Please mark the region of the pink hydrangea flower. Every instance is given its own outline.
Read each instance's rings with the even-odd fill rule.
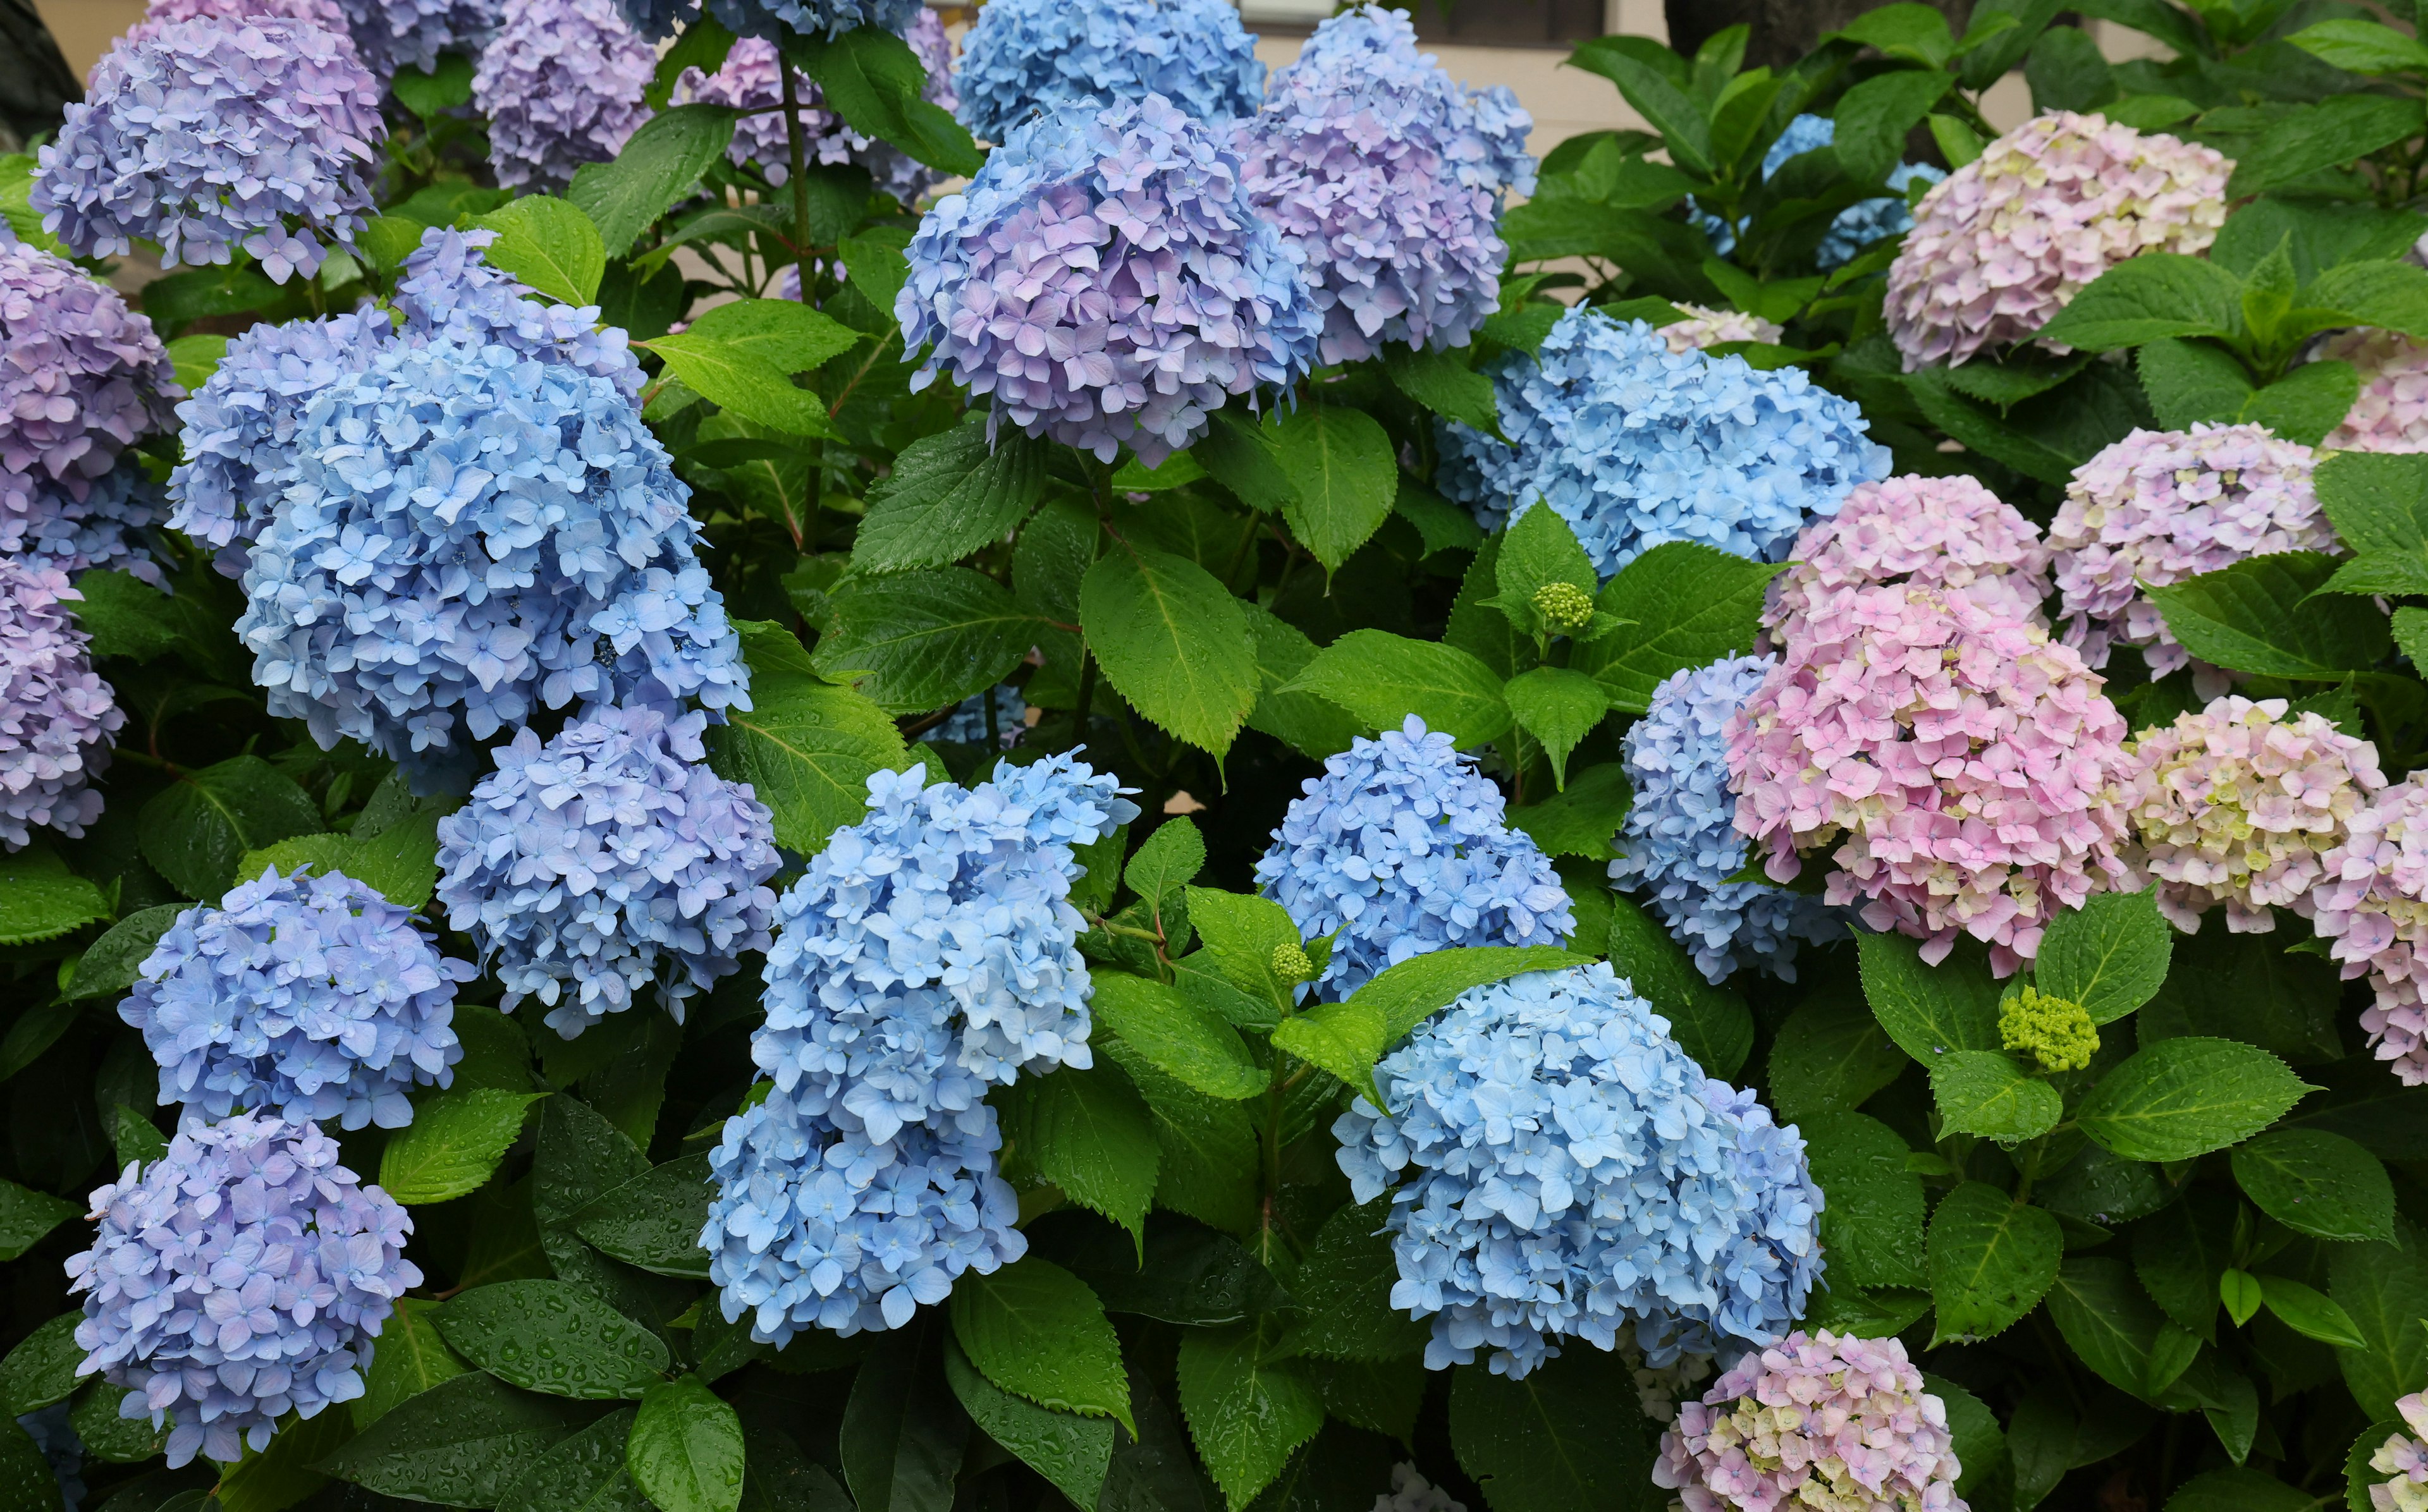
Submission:
[[[1785,639],[1821,600],[1869,587],[1904,582],[1957,593],[1997,614],[2044,626],[2041,603],[2050,593],[2049,554],[2035,525],[1973,478],[1906,475],[1854,487],[1835,515],[1816,520],[1796,539],[1789,566],[1771,585],[1763,621],[1775,639]]]
[[[2351,363],[2359,371],[2359,394],[2343,422],[2322,441],[2322,448],[2387,452],[2428,451],[2428,347],[2404,335],[2374,328],[2354,328],[2335,333],[2321,340],[2312,354],[2314,360],[2336,359]]]
[[[2391,1434],[2371,1455],[2370,1468],[2388,1478],[2368,1488],[2374,1512],[2428,1512],[2428,1398],[2416,1391],[2399,1399],[2395,1406],[2411,1432]]]
[[[1731,310],[1719,310],[1683,302],[1675,305],[1685,317],[1657,328],[1672,354],[1735,342],[1777,343],[1784,333],[1782,325],[1755,316]]]
[[[2170,727],[2145,730],[2134,746],[2124,799],[2138,845],[2137,862],[2157,881],[2157,906],[2179,929],[2196,934],[2204,911],[2223,902],[2230,932],[2272,932],[2276,905],[2309,916],[2313,889],[2324,874],[2321,857],[2349,838],[2352,820],[2386,784],[2374,744],[2344,734],[2323,716],[2310,711],[2288,720],[2288,702],[2229,695],[2213,701],[2203,711],[2180,713]]]
[[[1932,363],[1962,364],[1981,349],[2030,338],[2083,288],[2119,262],[2146,252],[2197,253],[2211,245],[2225,216],[2225,186],[2233,165],[2218,152],[2162,134],[2142,133],[2095,115],[2059,111],[2040,115],[1989,144],[1980,156],[1929,189],[1914,210],[1915,222],[1890,269],[1885,313],[1889,331],[1909,370]]]
[[[2140,585],[2164,586],[2262,554],[2340,549],[2312,485],[2317,454],[2259,426],[2195,424],[2189,432],[2136,430],[2076,469],[2049,534],[2066,638],[2093,668],[2106,666],[2112,644],[2141,645],[2152,675],[2164,675],[2190,660]]]
[[[2118,789],[2127,769],[2124,722],[2078,655],[2037,627],[1934,589],[1906,586],[1864,589],[1825,600],[1783,643],[1781,660],[1728,726],[1728,758],[1738,829],[1769,851],[1768,874],[1781,883],[1797,875],[1800,855],[1835,846],[1825,895],[1830,904],[1860,904],[1865,924],[1919,937],[1931,964],[1944,959],[1960,931],[1989,943],[1993,969],[2005,976],[2034,956],[2049,918],[2126,875],[2117,850],[2126,832]]]
[[[2367,974],[2376,1000],[2361,1015],[2361,1023],[2378,1059],[2389,1062],[2398,1079],[2409,1086],[2428,1082],[2428,961],[2419,947],[2428,939],[2428,772],[2420,772],[2385,789],[2351,819],[2349,838],[2323,856],[2324,876],[2312,896],[2314,928],[2348,980]]]
[[[1960,1471],[1944,1403],[1927,1390],[1901,1341],[1861,1339],[1798,1330],[1779,1343],[1745,1357],[1698,1401],[1682,1405],[1676,1427],[1664,1433],[1652,1476],[1655,1486],[1678,1491],[1685,1512],[1768,1512],[1777,1507],[1845,1508],[1851,1512],[1962,1512],[1954,1486]]]

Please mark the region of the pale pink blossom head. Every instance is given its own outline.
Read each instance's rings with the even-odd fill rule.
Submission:
[[[2416,772],[2400,784],[2387,788],[2350,820],[2348,839],[2322,857],[2323,874],[2312,896],[2314,928],[2347,980],[2367,974],[2375,1000],[2361,1016],[2362,1026],[2375,1052],[2405,1085],[2428,1082],[2428,962],[2420,948],[2428,938],[2428,772]]]
[[[1658,328],[1671,354],[1738,342],[1777,344],[1785,332],[1780,324],[1752,315],[1681,302],[1675,306],[1684,317]]]
[[[2368,1488],[2374,1512],[2428,1512],[2428,1398],[2416,1391],[2403,1397],[2394,1405],[2411,1432],[2391,1434],[2373,1452],[2368,1465],[2371,1470],[2387,1478]]]
[[[2322,448],[2383,452],[2428,451],[2428,345],[2393,332],[2365,327],[2339,331],[2322,339],[2312,354],[2315,360],[2342,360],[2355,366],[2361,382],[2356,399],[2341,424],[2321,442]]]
[[[1780,661],[1728,726],[1728,756],[1738,829],[1769,853],[1768,875],[1784,882],[1798,873],[1800,856],[1829,850],[1838,869],[1827,878],[1827,902],[1859,905],[1865,924],[1924,939],[1924,958],[1936,965],[1963,932],[1990,944],[1993,968],[2005,976],[2034,957],[2048,919],[2127,875],[2118,849],[2126,833],[2119,789],[2128,768],[2123,721],[2080,657],[2038,627],[1936,590],[1910,586],[1863,589],[1828,598],[1783,641]]]
[[[1906,475],[1858,486],[1849,493],[1835,515],[1816,520],[1796,539],[1788,569],[1772,583],[1763,621],[1775,639],[1784,639],[1821,600],[1872,586],[1902,584],[1942,589],[2004,616],[2044,626],[2041,604],[2050,592],[2049,553],[2034,525],[1973,478]]]
[[[2313,890],[2324,874],[2322,856],[2349,838],[2351,820],[2386,786],[2374,744],[2345,734],[2316,711],[2289,717],[2285,699],[2257,701],[2232,694],[2177,717],[2171,726],[2143,731],[2135,745],[2124,799],[2137,845],[2134,859],[2156,882],[2159,910],[2187,934],[2198,931],[2203,912],[2223,902],[2230,932],[2270,933],[2277,905],[2309,917]]]
[[[2151,675],[2164,675],[2190,661],[2141,586],[2165,586],[2263,554],[2340,549],[2312,485],[2317,454],[2259,426],[2195,424],[2190,431],[2134,431],[2076,469],[2049,533],[2067,642],[2080,648],[2091,667],[2105,667],[2113,644],[2142,646]]]
[[[2029,339],[2082,289],[2117,263],[2147,252],[2197,253],[2211,245],[2223,219],[2230,161],[2212,149],[2109,122],[2100,115],[2056,111],[2038,116],[1991,143],[1978,157],[1931,188],[1914,209],[1915,221],[1890,270],[1885,312],[1889,332],[1910,370],[1933,363],[1961,364],[1981,349]]]

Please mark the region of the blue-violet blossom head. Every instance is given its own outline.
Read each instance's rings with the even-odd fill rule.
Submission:
[[[864,24],[902,33],[908,29],[922,0],[706,0],[706,14],[742,38],[779,38],[787,34],[836,36]],[[662,40],[702,14],[701,0],[616,0],[633,28],[651,41]]]
[[[587,374],[611,381],[626,397],[637,399],[645,380],[623,328],[602,325],[600,308],[544,302],[529,287],[486,261],[485,251],[497,238],[494,230],[433,228],[424,231],[420,246],[406,257],[394,302],[403,320],[398,334],[410,345],[442,339],[502,345],[524,356],[569,365]]]
[[[1158,96],[1187,115],[1207,123],[1246,116],[1256,110],[1265,87],[1266,68],[1254,55],[1255,37],[1242,28],[1237,7],[1224,0],[990,0],[964,38],[960,80],[961,122],[981,140],[1006,143],[1023,122],[1084,100],[1119,105]]]
[[[88,636],[62,602],[81,600],[62,573],[37,563],[0,558],[0,845],[12,852],[29,845],[35,827],[48,827],[74,838],[103,812],[103,795],[88,786],[105,769],[124,718],[109,686],[91,668]]]
[[[956,707],[953,712],[931,732],[931,739],[944,742],[984,744],[989,740],[987,702],[992,698],[995,719],[995,740],[1006,750],[1016,745],[1026,728],[1027,706],[1018,690],[1000,683],[986,692],[973,695]]]
[[[490,160],[500,187],[560,193],[582,165],[612,160],[652,112],[642,97],[656,73],[657,51],[629,25],[612,0],[505,0],[502,24],[482,53],[473,82],[473,104],[488,121]]]
[[[1361,67],[1386,69],[1398,75],[1402,87],[1429,96],[1433,138],[1459,183],[1490,194],[1496,211],[1506,192],[1531,196],[1536,186],[1536,162],[1526,147],[1534,122],[1505,85],[1473,90],[1450,79],[1432,56],[1419,53],[1410,12],[1365,3],[1336,14],[1321,23],[1304,44],[1291,69],[1334,75],[1352,73]]]
[[[500,0],[339,0],[349,18],[352,36],[365,64],[383,81],[405,67],[433,73],[443,52],[476,58],[484,41],[499,24]]]
[[[1886,184],[1899,194],[1862,200],[1837,213],[1813,252],[1815,265],[1825,271],[1844,265],[1877,242],[1905,234],[1914,222],[1904,192],[1911,183],[1935,184],[1946,178],[1946,171],[1928,163],[1901,163],[1887,174]],[[1834,144],[1834,120],[1807,112],[1795,117],[1764,155],[1761,171],[1765,181],[1795,157]],[[1716,215],[1698,209],[1693,217],[1710,239],[1715,254],[1726,257],[1735,249],[1736,232]]]

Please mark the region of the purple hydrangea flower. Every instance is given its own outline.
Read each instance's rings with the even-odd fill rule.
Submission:
[[[448,332],[420,344],[401,343],[313,400],[298,430],[301,469],[256,542],[243,580],[249,605],[238,625],[274,714],[303,719],[324,747],[348,735],[423,771],[467,758],[467,743],[525,723],[536,707],[626,696],[749,707],[738,639],[697,556],[700,529],[684,510],[688,495],[628,395],[606,378]]]
[[[496,770],[474,787],[468,805],[439,821],[439,899],[455,928],[469,935],[504,987],[500,1007],[510,1012],[528,995],[548,1007],[545,1021],[566,1039],[632,1004],[634,993],[655,980],[663,1005],[680,1023],[688,999],[737,969],[740,952],[768,948],[776,894],[763,884],[779,868],[770,812],[748,785],[730,782],[709,770],[701,738],[705,715],[603,706],[587,710],[545,745],[528,727],[495,753]]]
[[[339,873],[282,875],[272,867],[229,891],[219,904],[187,907],[147,957],[119,1016],[139,1030],[159,1066],[159,1102],[184,1107],[183,1123],[217,1121],[237,1111],[275,1114],[292,1122],[336,1118],[345,1129],[404,1127],[414,1116],[406,1093],[417,1085],[448,1085],[463,1051],[451,1025],[455,987],[478,975],[471,964],[442,956],[413,915],[362,883]]]
[[[408,345],[441,340],[501,345],[522,356],[566,365],[612,382],[629,398],[638,398],[644,379],[623,328],[602,325],[600,308],[544,302],[513,276],[487,264],[484,251],[497,238],[494,231],[434,228],[424,231],[421,245],[406,258],[394,301],[403,322],[399,334]]]
[[[250,254],[274,282],[317,275],[326,252],[321,236],[350,247],[372,209],[370,170],[386,129],[378,109],[380,89],[342,37],[302,23],[266,17],[232,24],[208,19],[168,24],[143,40],[123,42],[98,66],[86,102],[69,106],[57,140],[41,148],[30,201],[49,232],[84,256],[125,254],[137,236],[161,243],[163,266],[228,264],[237,249]]]
[[[1259,213],[1274,223],[1302,268],[1325,323],[1318,354],[1326,364],[1361,361],[1390,341],[1436,350],[1464,346],[1499,303],[1499,276],[1508,250],[1496,233],[1496,193],[1462,181],[1461,171],[1475,166],[1459,155],[1476,145],[1470,97],[1418,48],[1405,11],[1347,11],[1324,22],[1295,63],[1276,75],[1272,99],[1240,125],[1237,138],[1246,187]]]
[[[1550,863],[1528,836],[1506,827],[1501,792],[1454,750],[1452,739],[1410,714],[1402,729],[1353,741],[1349,750],[1327,759],[1323,777],[1307,780],[1254,873],[1260,891],[1283,905],[1307,939],[1338,934],[1316,994],[1328,1001],[1347,997],[1377,973],[1414,956],[1450,946],[1561,944],[1576,930],[1568,897]]]
[[[786,33],[837,35],[862,25],[879,26],[899,33],[908,29],[920,0],[706,0],[706,13],[742,38],[773,38]],[[617,0],[633,27],[644,36],[658,41],[701,14],[701,0]]]
[[[1448,78],[1430,55],[1419,54],[1410,12],[1369,3],[1327,18],[1304,45],[1292,69],[1337,76],[1386,57],[1394,61],[1384,66],[1402,76],[1403,86],[1431,96],[1435,143],[1461,184],[1492,195],[1496,208],[1506,191],[1530,196],[1536,187],[1535,160],[1526,148],[1534,122],[1505,85],[1472,90]]]
[[[500,187],[561,193],[581,165],[613,159],[636,129],[654,114],[642,99],[656,72],[657,51],[627,24],[612,0],[505,0],[502,25],[482,53],[473,84],[473,105],[489,122],[490,160]]]
[[[383,81],[406,67],[432,73],[443,52],[474,57],[499,24],[500,0],[339,0],[350,18],[352,37],[366,65]]]
[[[87,785],[105,769],[125,715],[114,703],[113,690],[91,670],[88,636],[61,603],[81,599],[61,572],[35,563],[0,558],[0,842],[12,852],[29,844],[33,827],[49,827],[74,837],[103,811],[103,797]]]
[[[182,1467],[199,1453],[224,1465],[267,1446],[281,1418],[291,1411],[305,1419],[362,1394],[374,1343],[398,1297],[422,1280],[421,1272],[402,1254],[413,1223],[398,1202],[339,1164],[338,1144],[315,1126],[241,1114],[212,1127],[182,1130],[163,1158],[93,1192],[90,1216],[99,1224],[94,1245],[66,1261],[72,1291],[86,1293],[75,1343],[88,1353],[78,1371],[130,1390],[120,1410],[160,1426],[172,1415],[166,1462]]]
[[[965,191],[945,197],[927,214],[909,248],[910,275],[894,305],[910,350],[933,346],[910,385],[923,390],[943,371],[991,404],[990,425],[1004,420],[1112,460],[1124,443],[1150,467],[1204,434],[1209,414],[1233,395],[1287,385],[1309,370],[1323,320],[1273,229],[1255,216],[1241,185],[1239,162],[1215,131],[1155,96],[1098,111],[1075,107],[1037,118],[1013,130]]]
[[[192,20],[214,20],[225,24],[238,24],[247,18],[269,17],[289,20],[311,25],[352,42],[349,19],[338,0],[150,0],[140,20],[123,36],[121,43],[148,39],[166,26]]]
[[[963,40],[960,119],[979,139],[1007,143],[1022,123],[1084,99],[1122,106],[1157,96],[1189,116],[1210,123],[1255,112],[1264,90],[1266,69],[1254,54],[1255,37],[1242,29],[1236,6],[1222,0],[990,0]]]

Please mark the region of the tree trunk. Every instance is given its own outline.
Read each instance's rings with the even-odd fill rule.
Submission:
[[[1704,41],[1727,27],[1742,24],[1751,27],[1745,65],[1783,69],[1811,51],[1821,37],[1878,6],[1881,0],[1665,0],[1665,12],[1673,49],[1690,58]],[[1949,16],[1951,27],[1960,33],[1968,20],[1973,0],[1925,0]]]

